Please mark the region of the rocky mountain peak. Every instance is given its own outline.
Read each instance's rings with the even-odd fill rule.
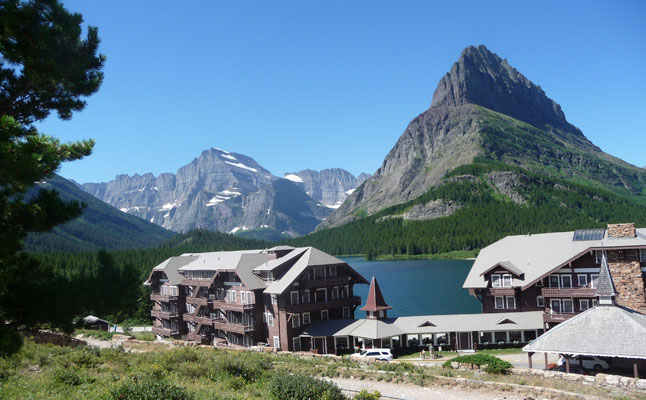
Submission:
[[[469,103],[479,105],[497,112],[508,115],[542,129],[549,125],[555,128],[565,129],[582,137],[580,130],[568,123],[563,112],[558,104],[547,96],[540,86],[536,85],[514,68],[504,59],[487,49],[484,45],[467,47],[449,71],[440,81],[432,99],[431,108],[450,106],[457,106]]]

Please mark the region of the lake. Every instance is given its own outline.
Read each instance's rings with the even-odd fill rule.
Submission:
[[[369,281],[373,276],[377,279],[386,303],[392,307],[388,312],[389,317],[420,315],[476,313],[481,313],[481,303],[474,297],[468,294],[468,290],[462,289],[462,285],[473,263],[469,260],[412,260],[390,261],[367,261],[362,257],[345,257],[341,259],[346,262]],[[365,304],[370,285],[356,285],[353,292],[362,298],[362,304],[359,308]],[[355,318],[365,318],[365,312],[357,310]]]

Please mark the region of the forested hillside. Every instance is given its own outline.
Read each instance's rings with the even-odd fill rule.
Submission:
[[[471,164],[461,166],[447,174],[439,185],[432,188],[424,195],[402,204],[390,207],[370,216],[361,209],[355,211],[356,220],[339,227],[322,230],[306,236],[281,242],[295,246],[311,245],[332,254],[365,254],[369,257],[380,255],[421,254],[442,253],[454,250],[479,249],[507,235],[548,232],[600,227],[613,222],[635,222],[640,226],[646,226],[646,206],[634,197],[623,196],[606,190],[547,176],[486,159],[477,159]]]

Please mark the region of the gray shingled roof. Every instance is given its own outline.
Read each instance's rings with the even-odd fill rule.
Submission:
[[[523,348],[524,352],[534,352],[555,353],[609,357],[635,358],[646,359],[646,315],[627,308],[616,306],[596,306],[556,326]]]
[[[242,283],[251,290],[258,289],[264,289],[267,285],[260,277],[253,273],[255,267],[267,261],[270,255],[267,253],[259,253],[255,254],[245,254],[241,255],[239,262],[235,270]]]
[[[565,232],[512,236],[508,236],[482,249],[472,267],[463,285],[464,288],[486,288],[488,283],[483,274],[487,270],[502,262],[510,262],[524,274],[523,280],[516,277],[512,280],[512,286],[524,288],[528,287],[541,277],[566,264],[574,258],[590,250],[612,249],[618,247],[633,247],[646,248],[646,229],[641,228],[636,230],[637,236],[633,238],[607,238],[607,234],[602,240],[572,241],[573,232]]]
[[[350,319],[333,319],[331,320],[318,320],[314,321],[310,324],[305,326],[299,336],[319,337],[334,336],[338,332],[343,329],[357,322],[356,320]]]
[[[503,261],[494,265],[490,268],[482,272],[480,275],[483,275],[493,270],[499,266],[516,275],[517,276],[519,276],[523,274],[522,270],[517,267],[512,263],[508,261]]]
[[[607,262],[607,258],[604,253],[602,260],[602,264],[600,269],[600,273],[597,281],[597,285],[596,296],[601,297],[612,297],[616,296],[615,287],[611,276]]]
[[[163,271],[166,275],[169,281],[172,285],[176,285],[181,284],[183,277],[177,270],[182,267],[197,259],[199,256],[181,255],[183,256],[171,257],[153,268],[151,272],[151,276],[154,271]],[[146,282],[146,283],[150,283],[150,276]]]
[[[280,280],[275,281],[268,286],[263,293],[272,294],[281,294],[290,287],[293,282],[297,280],[300,276],[308,267],[326,265],[333,265],[344,264],[356,275],[359,283],[368,283],[368,281],[351,267],[346,263],[339,259],[312,247],[308,247],[306,251],[302,255],[288,271],[282,276]]]
[[[206,271],[229,270],[234,270],[240,261],[243,254],[257,254],[261,252],[261,250],[241,250],[239,251],[225,251],[201,253],[189,254],[195,256],[199,256],[195,260],[179,269],[181,271],[198,271],[202,270]]]
[[[304,252],[308,250],[307,246],[300,248],[296,248],[286,254],[282,257],[275,259],[269,260],[253,269],[257,272],[262,271],[272,271],[278,267],[293,259],[301,256]]]

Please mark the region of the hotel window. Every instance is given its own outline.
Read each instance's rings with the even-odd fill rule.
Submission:
[[[564,288],[571,288],[572,286],[572,276],[570,275],[562,275],[560,276],[561,280],[561,287]]]
[[[596,250],[595,253],[595,263],[597,264],[601,264],[602,262],[604,251]]]
[[[299,295],[298,291],[291,291],[290,294],[290,299],[291,303],[289,304],[299,304]]]
[[[597,286],[597,282],[599,275],[597,274],[592,274],[591,276],[590,283],[590,287],[592,288],[596,288]]]
[[[241,301],[244,305],[247,302],[246,293],[245,291],[240,291]]]
[[[573,300],[571,299],[563,299],[562,302],[562,309],[564,313],[574,313],[574,307]]]
[[[640,256],[640,262],[645,263],[646,263],[646,251],[645,249],[641,249],[639,250]]]
[[[274,280],[274,276],[273,272],[269,271],[267,274],[267,281],[269,282],[273,282]]]
[[[558,299],[551,299],[550,301],[550,305],[551,313],[560,313],[561,311],[561,301]]]
[[[345,285],[343,288],[342,297],[345,298],[349,297],[349,285]]]
[[[273,338],[273,342],[274,348],[280,348],[280,340],[278,336],[274,336]]]
[[[321,310],[321,320],[328,320],[329,318],[329,311],[327,310]]]
[[[589,309],[589,300],[585,299],[580,299],[579,302],[580,307],[580,311],[584,311],[588,309]]]
[[[293,340],[293,351],[300,351],[301,349],[301,342],[300,337],[295,337],[291,340]]]
[[[315,270],[315,278],[318,279],[324,279],[325,277],[325,272],[326,268],[324,267],[316,267]]]
[[[329,277],[336,277],[337,275],[337,266],[330,266],[329,269]]]
[[[231,303],[233,303],[237,302],[236,290],[230,290],[228,291],[227,292],[227,301]]]
[[[508,296],[506,297],[507,305],[507,309],[516,309],[516,304],[515,297],[513,296]]]
[[[322,289],[316,289],[315,294],[315,299],[317,303],[322,302],[327,302],[327,290],[324,288],[320,288]]]
[[[273,314],[269,313],[267,313],[267,324],[269,327],[273,327],[274,325],[274,321]]]
[[[593,307],[597,306],[598,302],[598,300],[596,299],[592,299],[591,302],[592,307]]]
[[[501,283],[500,276],[501,275],[493,274],[491,276],[491,281],[492,287],[501,287]]]
[[[271,297],[271,304],[276,305],[278,304],[278,296],[276,294],[272,294]]]
[[[379,318],[383,318],[384,316],[384,312],[383,310],[379,310],[378,313]]]
[[[502,296],[495,296],[495,309],[504,309],[504,297]]]
[[[577,275],[578,282],[578,286],[581,287],[587,287],[587,275],[583,274],[578,274],[580,275]]]
[[[302,293],[302,303],[306,304],[310,302],[310,294],[309,290],[304,290]]]
[[[331,298],[334,300],[339,298],[339,290],[336,286],[332,288],[331,293]]]
[[[296,328],[300,327],[300,314],[293,314],[292,319],[292,328]]]
[[[512,287],[512,275],[510,274],[506,274],[502,276],[502,286],[508,288]]]
[[[558,275],[550,275],[549,278],[550,288],[559,288],[560,286],[560,280]]]
[[[351,317],[350,312],[350,308],[348,307],[343,307],[343,318],[346,319],[350,319]]]
[[[536,300],[537,306],[538,307],[544,307],[544,298],[541,296],[537,296]]]
[[[311,321],[310,314],[309,312],[306,312],[302,314],[302,321],[303,325],[305,325],[310,324]]]
[[[543,285],[543,279],[541,279],[537,281],[536,284],[537,287],[542,287]]]

